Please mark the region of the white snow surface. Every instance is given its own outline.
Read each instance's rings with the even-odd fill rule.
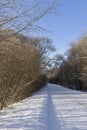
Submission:
[[[59,85],[49,84],[46,85],[46,86],[39,91],[34,94],[30,97],[18,103],[13,104],[15,105],[10,106],[2,111],[0,111],[0,130],[87,130],[87,93],[83,92],[80,92],[65,88]]]

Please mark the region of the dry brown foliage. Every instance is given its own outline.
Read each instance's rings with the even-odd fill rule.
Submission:
[[[27,44],[21,44],[20,40],[12,36],[5,41],[0,44],[0,99],[1,109],[3,106],[7,106],[9,104],[24,98],[27,96],[28,96],[32,89],[31,84],[37,81],[38,83],[37,79],[42,76],[40,76],[41,74],[40,59],[39,50],[38,52],[32,44],[25,43]]]

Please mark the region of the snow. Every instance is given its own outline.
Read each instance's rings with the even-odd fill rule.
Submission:
[[[15,105],[10,106],[2,111],[0,111],[0,130],[87,130],[87,94],[84,92],[80,92],[76,91],[57,85],[51,84],[47,84],[44,88],[32,95],[32,97],[30,97],[18,103],[13,104]]]

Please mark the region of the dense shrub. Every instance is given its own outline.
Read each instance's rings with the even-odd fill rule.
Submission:
[[[87,92],[87,35],[86,35],[84,36],[83,36],[76,42],[71,43],[70,49],[68,50],[66,54],[67,54],[64,59],[62,63],[59,67],[59,72],[58,70],[57,75],[55,75],[55,71],[54,70],[54,75],[51,79],[50,77],[50,82],[61,84],[61,85],[69,87],[73,89],[80,90],[86,90]]]
[[[41,62],[41,58],[39,52],[33,45],[29,43],[23,44],[22,45],[19,39],[17,39],[12,42],[11,39],[16,38],[12,36],[7,41],[1,42],[0,47],[0,105],[1,109],[4,107],[8,106],[10,104],[25,98],[29,96],[30,94],[44,85],[45,82],[46,84],[46,77],[42,75],[41,65],[40,60]]]

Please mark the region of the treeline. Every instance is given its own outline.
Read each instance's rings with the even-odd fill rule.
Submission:
[[[76,42],[72,42],[70,46],[70,48],[67,52],[65,56],[61,59],[58,60],[56,59],[57,64],[58,63],[60,63],[60,65],[56,67],[56,72],[55,74],[55,70],[54,68],[50,70],[52,72],[49,72],[50,78],[49,77],[49,82],[60,84],[71,88],[73,89],[80,90],[87,90],[87,35],[80,37],[80,39]]]
[[[51,47],[51,42],[52,41],[47,38],[41,37],[32,38],[24,36],[24,33],[28,35],[32,32],[37,32],[44,31],[46,30],[42,27],[44,26],[39,26],[38,21],[40,22],[40,19],[44,17],[47,14],[53,9],[55,5],[55,1],[51,0],[50,3],[47,1],[42,0],[42,1],[36,0],[38,1],[33,1],[25,0],[27,1],[19,0],[1,0],[0,3],[0,109],[9,105],[10,104],[20,100],[23,99],[28,96],[33,92],[44,85],[47,81],[45,73],[46,73],[47,65],[47,53],[53,49],[52,45]]]
[[[32,93],[40,88],[44,85],[46,84],[47,80],[45,73],[46,69],[46,65],[45,63],[47,59],[47,53],[53,49],[51,42],[48,38],[40,37],[42,38],[28,38],[25,36],[17,33],[12,30],[2,30],[1,34],[0,35],[1,37],[6,37],[6,39],[4,38],[3,39],[0,43],[0,109],[2,109],[4,107],[8,106],[8,105],[25,98],[32,94]],[[14,32],[14,35],[8,35],[13,32],[12,31]]]

